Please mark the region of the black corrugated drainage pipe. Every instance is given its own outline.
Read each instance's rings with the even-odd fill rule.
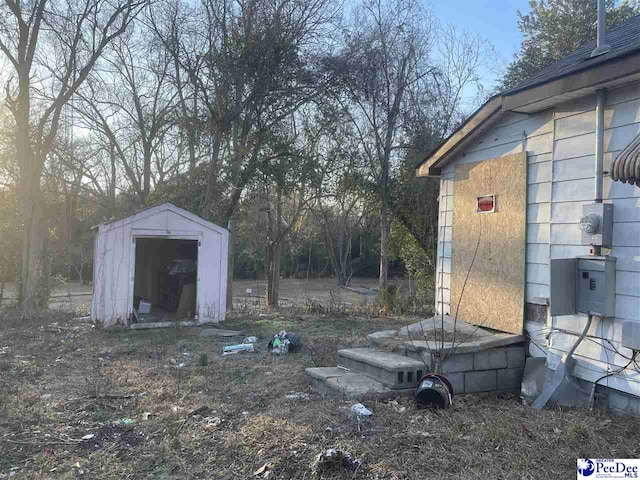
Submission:
[[[428,373],[418,380],[416,388],[416,403],[418,409],[430,408],[439,409],[445,409],[451,407],[453,396],[453,389],[451,384],[445,376],[434,373]]]

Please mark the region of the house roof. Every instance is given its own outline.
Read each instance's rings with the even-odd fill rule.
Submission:
[[[417,176],[438,176],[442,168],[461,148],[498,121],[508,111],[527,113],[543,110],[564,101],[593,93],[596,89],[616,86],[640,78],[640,15],[629,19],[606,33],[606,44],[612,48],[606,53],[592,58],[591,53],[596,45],[595,40],[580,47],[562,59],[546,67],[523,83],[499,93],[490,98],[457,129],[437,147],[416,165]]]
[[[623,22],[614,28],[607,31],[605,43],[611,47],[607,53],[590,58],[591,53],[596,47],[596,41],[594,40],[583,45],[562,59],[544,68],[539,72],[517,86],[502,92],[503,96],[521,91],[579,71],[585,70],[632,53],[640,49],[640,14]]]

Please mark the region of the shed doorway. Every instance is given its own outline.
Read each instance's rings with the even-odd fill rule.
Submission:
[[[135,260],[133,306],[133,322],[162,322],[182,320],[192,320],[196,318],[198,265],[198,240],[142,237],[135,237]]]

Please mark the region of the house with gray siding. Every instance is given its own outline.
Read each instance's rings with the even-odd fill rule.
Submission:
[[[436,312],[457,315],[465,311],[464,321],[497,329],[526,335],[529,356],[545,357],[548,369],[553,372],[570,356],[567,371],[585,387],[597,389],[612,410],[640,414],[640,341],[640,15],[603,34],[598,53],[594,40],[517,87],[494,96],[468,118],[464,124],[416,166],[416,175],[440,178]],[[601,282],[608,281],[614,309],[606,315],[597,309],[559,315],[551,300],[558,291],[567,296],[590,295],[601,288]],[[592,258],[601,262],[614,260],[613,276],[606,281],[595,273],[569,278],[571,286],[552,273],[555,260]],[[611,228],[611,239],[602,243],[588,237],[591,206],[612,205],[612,225],[607,227],[602,216],[600,228]],[[586,291],[580,292],[581,279],[588,279]],[[507,305],[509,298],[516,298],[515,307]],[[466,184],[475,181],[475,191]],[[515,200],[522,197],[524,209]],[[475,292],[483,292],[476,300]]]

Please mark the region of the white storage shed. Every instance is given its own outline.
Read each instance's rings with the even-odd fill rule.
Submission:
[[[226,307],[228,241],[229,231],[170,203],[164,203],[140,211],[129,217],[98,225],[95,239],[92,320],[107,327],[149,322],[190,321],[194,323],[216,323],[224,320]]]

